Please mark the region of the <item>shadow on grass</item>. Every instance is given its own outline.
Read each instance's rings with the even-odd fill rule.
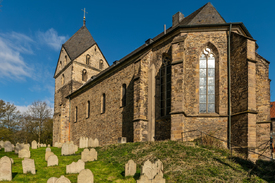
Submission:
[[[247,160],[237,157],[232,157],[234,158],[230,158],[236,163],[237,163],[242,166],[243,169],[248,172],[248,180],[250,180],[252,178],[250,177],[256,176],[260,177],[260,178],[265,180],[268,182],[273,182],[275,183],[275,162],[273,161],[257,160],[256,163],[250,162],[252,161]]]
[[[240,172],[240,171],[236,169],[229,164],[225,162],[224,162],[221,160],[217,158],[213,158],[213,159],[222,164],[229,167],[235,171]]]
[[[19,173],[17,172],[12,172],[12,179],[16,178],[14,177]]]

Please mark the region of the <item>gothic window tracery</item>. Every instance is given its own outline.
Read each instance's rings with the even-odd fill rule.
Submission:
[[[206,48],[203,52],[200,57],[200,64],[199,62],[200,69],[199,90],[199,112],[202,113],[214,113],[215,111],[215,56],[211,49],[210,48]]]

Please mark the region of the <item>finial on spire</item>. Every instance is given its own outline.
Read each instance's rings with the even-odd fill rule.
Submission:
[[[83,26],[85,26],[86,21],[85,18],[85,14],[89,12],[86,12],[85,10],[85,7],[84,10],[81,11],[84,11]]]

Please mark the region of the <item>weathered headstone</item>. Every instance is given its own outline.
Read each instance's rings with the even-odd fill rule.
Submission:
[[[4,141],[2,139],[0,142],[0,147],[4,148]]]
[[[159,174],[157,175],[156,175],[154,179],[153,178],[152,183],[165,183],[166,182],[164,178],[163,179],[163,175]]]
[[[48,143],[47,147],[51,147],[50,143],[49,145]]]
[[[51,155],[50,157],[49,155],[47,162],[47,166],[53,166],[58,165],[58,157],[55,155]]]
[[[34,139],[32,142],[32,149],[37,149],[37,143]]]
[[[89,152],[89,149],[84,149],[82,153],[81,154],[81,160],[83,160],[85,162],[97,160],[97,154],[96,150],[92,148]]]
[[[137,180],[137,183],[151,183],[151,179],[150,181],[146,175],[141,175],[139,180]]]
[[[23,149],[25,149],[29,151],[29,149],[30,145],[28,144],[23,144]]]
[[[20,158],[30,158],[30,151],[28,151],[28,150],[23,148],[23,149],[19,151],[18,156]]]
[[[67,175],[69,173],[78,173],[82,170],[85,169],[85,163],[81,160],[76,161],[78,162],[73,162],[69,165],[66,165],[66,171]]]
[[[85,169],[81,170],[77,178],[77,183],[94,183],[94,176],[91,170],[89,169]]]
[[[48,159],[51,155],[55,155],[54,154],[53,152],[49,152],[49,151],[45,153],[45,161],[48,161]]]
[[[125,137],[119,137],[118,139],[118,143],[127,143],[127,138]]]
[[[148,160],[147,160],[142,167],[141,172],[141,173],[146,175],[149,179],[150,180],[152,180],[156,175],[161,173],[163,170],[163,165],[161,161],[159,160],[158,160],[154,163],[152,163]]]
[[[58,147],[58,142],[55,142],[54,145],[54,147]]]
[[[75,152],[79,151],[78,150],[78,146],[76,145],[74,145],[75,149]]]
[[[51,152],[51,148],[47,147],[49,148],[46,148],[46,152]]]
[[[55,183],[71,183],[71,181],[69,179],[62,175],[62,176],[55,181]]]
[[[62,146],[61,153],[61,155],[70,155],[75,153],[75,148],[74,144],[70,143],[66,142],[68,143],[64,143]]]
[[[27,172],[31,172],[32,174],[36,174],[35,167],[34,159],[25,158],[22,162],[23,172],[25,175]]]
[[[47,182],[48,183],[55,183],[58,178],[54,177],[52,177],[48,179]]]
[[[1,158],[0,161],[0,181],[5,180],[11,181],[12,179],[12,163],[10,158],[6,156],[5,156]]]
[[[7,141],[6,140],[4,144],[5,152],[12,152],[13,149],[12,146],[11,142]]]
[[[125,176],[134,176],[136,172],[136,164],[133,160],[129,160],[125,165]]]

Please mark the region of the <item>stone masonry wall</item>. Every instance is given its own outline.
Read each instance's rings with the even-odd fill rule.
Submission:
[[[71,135],[72,139],[76,144],[79,142],[79,138],[83,136],[91,138],[98,138],[100,144],[110,144],[117,143],[118,138],[123,136],[127,137],[127,141],[133,141],[133,97],[133,79],[134,69],[133,65],[127,65],[102,81],[96,84],[90,88],[86,91],[80,94],[76,97],[71,99]],[[126,84],[126,106],[122,107],[121,104],[121,88],[123,84]],[[101,98],[103,93],[105,93],[106,99],[106,108],[105,113],[101,113]],[[86,118],[86,106],[88,99],[90,102],[90,114],[89,118]],[[78,108],[78,116],[76,124],[72,121],[75,121],[74,117],[76,105]]]

